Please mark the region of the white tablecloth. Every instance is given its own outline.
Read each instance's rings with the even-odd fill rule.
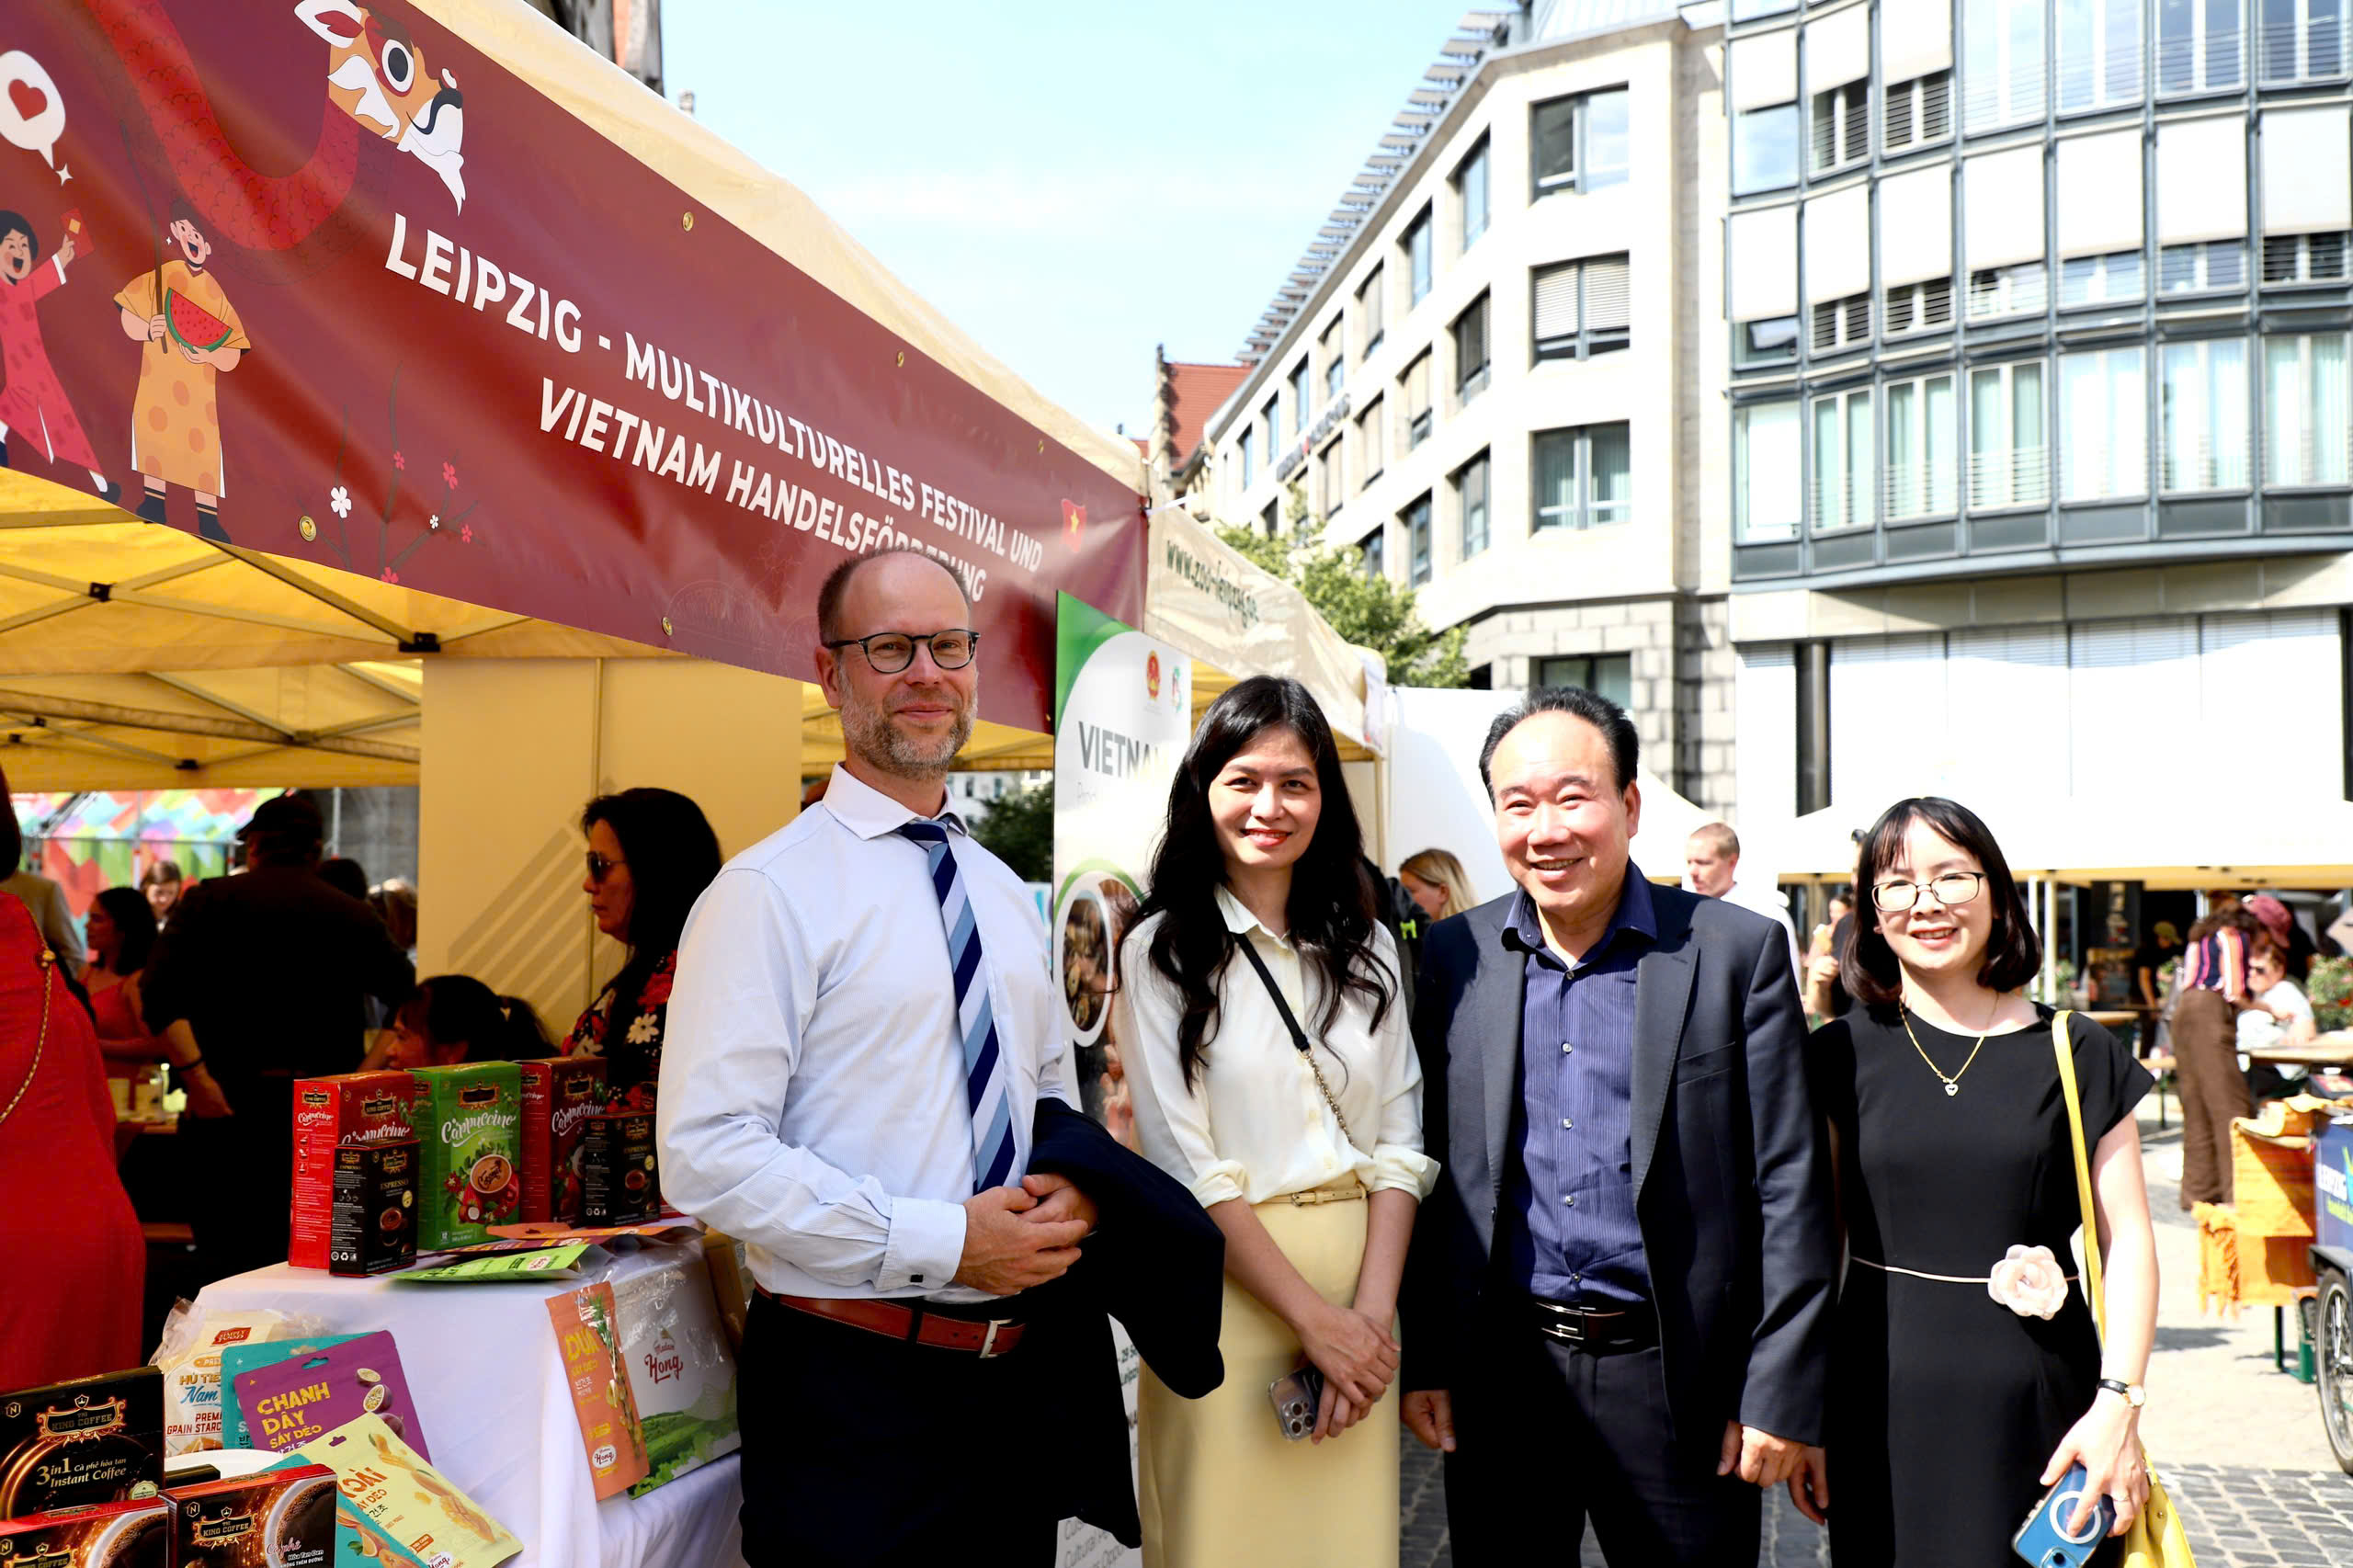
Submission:
[[[394,1285],[389,1278],[356,1279],[279,1265],[215,1282],[200,1294],[199,1306],[224,1310],[272,1309],[315,1318],[320,1333],[392,1332],[435,1465],[524,1542],[514,1568],[571,1568],[596,1562],[612,1568],[739,1568],[742,1488],[738,1456],[729,1456],[647,1494],[597,1502],[545,1301],[577,1287],[579,1281],[456,1285]],[[652,1263],[649,1252],[618,1256],[607,1278],[620,1279]]]

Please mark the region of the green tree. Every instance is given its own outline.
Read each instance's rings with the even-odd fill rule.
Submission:
[[[1005,862],[1026,881],[1051,882],[1052,867],[1054,789],[1051,778],[1040,783],[1008,792],[995,802],[972,829],[973,838]]]
[[[1219,539],[1267,572],[1299,587],[1312,607],[1347,641],[1383,654],[1391,685],[1458,688],[1467,684],[1469,670],[1462,652],[1466,631],[1460,627],[1434,632],[1417,616],[1415,590],[1367,572],[1356,549],[1325,541],[1321,523],[1310,517],[1302,485],[1291,484],[1286,507],[1287,532],[1274,538],[1250,527],[1219,526]]]

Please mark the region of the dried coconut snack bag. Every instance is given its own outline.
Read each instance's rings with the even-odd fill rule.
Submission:
[[[303,1460],[325,1464],[335,1471],[344,1505],[404,1556],[435,1568],[492,1568],[522,1551],[522,1543],[385,1426],[380,1416],[365,1415],[307,1443],[298,1452]]]
[[[253,1446],[278,1452],[291,1451],[365,1414],[380,1415],[389,1431],[429,1460],[429,1455],[392,1335],[379,1331],[324,1347],[314,1355],[292,1358],[238,1375],[233,1386]]]

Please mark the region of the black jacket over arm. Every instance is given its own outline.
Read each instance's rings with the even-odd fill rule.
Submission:
[[[1220,1350],[1224,1245],[1222,1233],[1188,1189],[1059,1099],[1045,1096],[1036,1108],[1030,1172],[1067,1176],[1097,1206],[1097,1230],[1084,1244],[1082,1259],[1059,1279],[1022,1294],[1022,1314],[1031,1325],[1017,1354],[1030,1362],[1031,1418],[1045,1460],[1020,1484],[1060,1485],[1058,1517],[1075,1517],[1108,1531],[1130,1548],[1142,1543],[1130,1462],[1129,1425],[1108,1318],[1120,1320],[1143,1360],[1171,1391],[1192,1399],[1218,1388],[1224,1374]]]
[[[1805,1078],[1802,1014],[1781,930],[1755,913],[1670,888],[1653,888],[1659,940],[1639,960],[1631,1081],[1631,1160],[1637,1217],[1655,1294],[1669,1415],[1678,1445],[1712,1448],[1729,1419],[1806,1444],[1819,1442],[1836,1249],[1825,1150]],[[1436,1189],[1419,1210],[1400,1307],[1407,1332],[1403,1375],[1405,1389],[1452,1388],[1477,1373],[1483,1297],[1496,1290],[1495,1233],[1519,1106],[1524,957],[1503,944],[1513,902],[1506,897],[1434,926],[1426,936],[1415,1034],[1425,1068],[1425,1148],[1443,1167]]]

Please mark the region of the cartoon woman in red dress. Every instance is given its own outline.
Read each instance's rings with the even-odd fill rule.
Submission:
[[[40,301],[66,281],[66,269],[76,253],[70,234],[46,265],[39,265],[39,243],[28,221],[14,211],[0,210],[0,366],[5,366],[6,386],[0,389],[0,466],[7,466],[7,442],[12,433],[32,443],[50,461],[84,467],[102,499],[114,502],[121,492],[99,470],[97,458],[55,374],[43,344],[36,308]]]

